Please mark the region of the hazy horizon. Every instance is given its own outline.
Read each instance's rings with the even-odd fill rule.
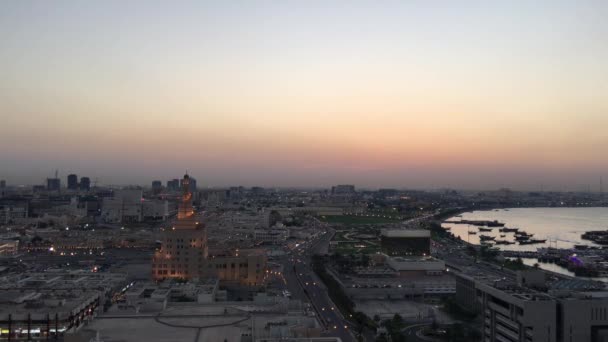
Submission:
[[[519,1],[504,3],[476,1],[435,4],[425,1],[355,1],[346,3],[257,1],[243,3],[184,1],[132,1],[76,2],[8,1],[0,3],[0,153],[0,178],[11,184],[40,184],[59,168],[63,184],[69,172],[99,180],[99,184],[141,184],[180,177],[187,169],[202,187],[233,185],[320,187],[346,183],[364,187],[491,189],[506,187],[519,190],[598,190],[600,175],[608,180],[608,20],[608,1]]]

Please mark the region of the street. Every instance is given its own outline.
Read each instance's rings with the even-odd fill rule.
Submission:
[[[280,259],[279,262],[283,264],[284,276],[287,288],[292,294],[294,298],[300,299],[304,302],[310,302],[317,313],[317,317],[321,323],[326,329],[324,336],[338,337],[345,342],[356,341],[351,331],[352,327],[350,322],[344,319],[338,309],[331,301],[323,284],[316,276],[310,266],[312,255],[326,248],[333,235],[330,231],[323,234],[317,239],[308,242],[294,249],[291,254]]]

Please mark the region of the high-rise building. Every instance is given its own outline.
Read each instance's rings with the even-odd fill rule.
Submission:
[[[431,235],[429,230],[417,229],[388,229],[381,231],[381,248],[383,253],[389,256],[421,256],[430,255]]]
[[[178,207],[177,219],[171,227],[166,228],[162,235],[161,246],[154,254],[152,270],[154,279],[177,278],[188,279],[197,278],[206,270],[205,263],[208,254],[207,239],[206,231],[202,222],[199,222],[195,214],[192,204],[192,192],[190,191],[189,176],[186,174],[181,182],[182,188],[182,193],[181,200]],[[167,183],[169,188],[169,186],[172,181]]]
[[[60,179],[58,178],[47,178],[47,190],[50,191],[59,191],[60,189]]]
[[[180,187],[180,181],[177,179],[172,179],[174,180],[167,181],[167,190],[172,191],[178,191]]]
[[[192,192],[194,195],[197,191],[197,184],[196,179],[191,177],[189,182],[189,186],[190,192]]]
[[[78,190],[79,185],[78,182],[78,176],[75,174],[71,174],[67,176],[67,188],[70,190]]]
[[[4,180],[0,180],[0,188],[6,188],[6,181]]]
[[[90,181],[89,177],[82,177],[80,180],[80,189],[84,191],[89,191],[90,189]]]
[[[159,180],[154,180],[152,183],[152,192],[155,194],[159,194],[161,191],[162,193],[162,182]]]

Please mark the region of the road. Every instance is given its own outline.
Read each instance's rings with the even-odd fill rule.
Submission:
[[[285,287],[291,292],[293,297],[301,300],[304,302],[310,302],[317,313],[317,317],[326,329],[325,336],[339,337],[342,341],[347,342],[356,341],[354,334],[354,324],[344,317],[328,296],[325,286],[317,277],[311,267],[311,258],[315,253],[323,254],[327,252],[327,247],[334,234],[333,230],[329,229],[314,240],[305,243],[297,247],[288,255],[277,260],[283,265],[283,276],[285,280]],[[411,219],[405,222],[410,224],[420,222],[432,217],[435,213]],[[374,336],[365,336],[369,338]]]
[[[311,267],[311,256],[325,249],[334,234],[330,231],[321,235],[316,239],[305,243],[293,250],[291,254],[279,260],[283,265],[283,273],[287,289],[291,292],[293,297],[301,300],[305,302],[310,302],[317,313],[317,317],[322,324],[326,329],[323,335],[330,337],[338,337],[345,342],[349,342],[356,341],[352,333],[352,324],[342,316],[338,309],[327,295],[327,291],[324,285],[316,276]]]
[[[429,338],[421,338],[417,333],[419,330],[425,326],[430,325],[430,323],[423,323],[421,324],[417,324],[409,326],[403,329],[402,331],[406,337],[407,342],[408,341],[417,342],[424,342],[435,341],[435,339]]]

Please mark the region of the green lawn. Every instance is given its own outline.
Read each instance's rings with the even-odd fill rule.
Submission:
[[[320,216],[319,218],[320,220],[328,223],[343,224],[349,225],[368,224],[378,224],[399,222],[400,220],[394,217],[393,218],[389,217],[360,216],[344,215],[339,216]]]

